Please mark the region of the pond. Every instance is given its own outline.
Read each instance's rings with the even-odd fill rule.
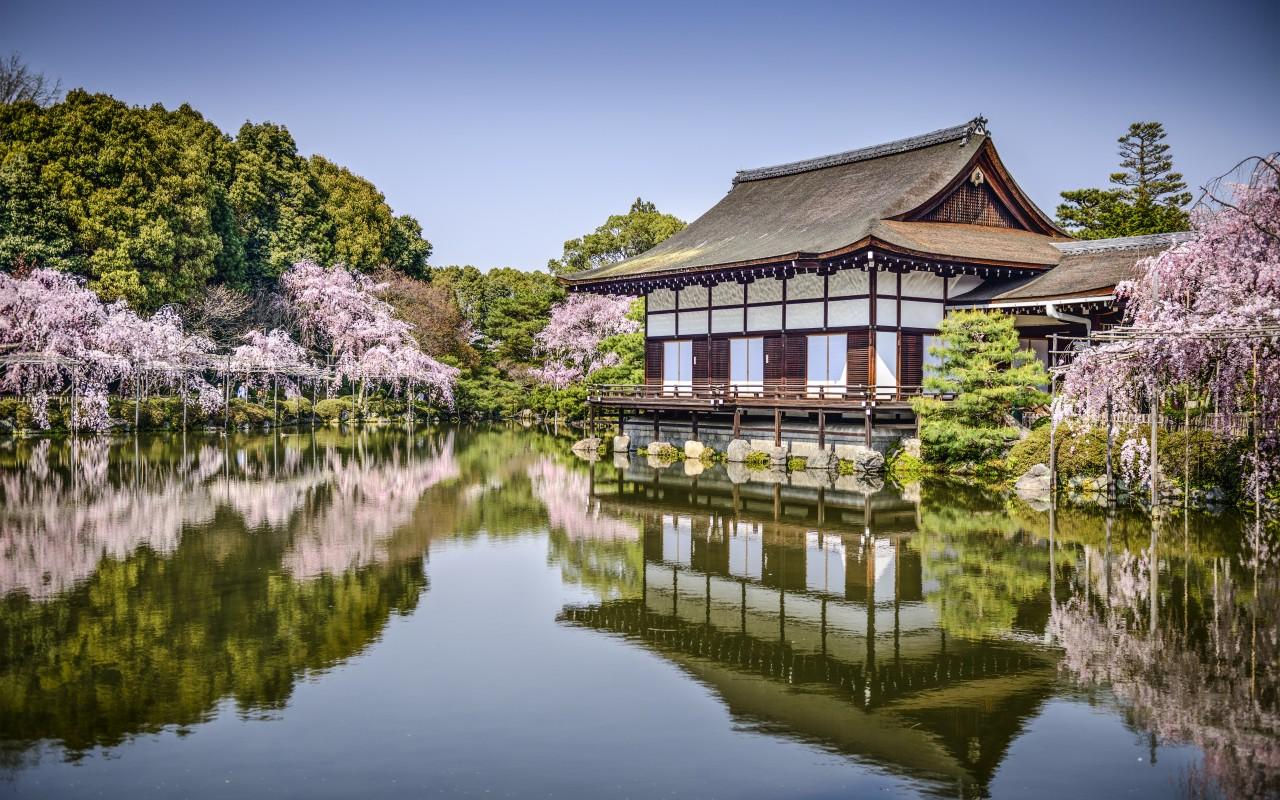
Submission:
[[[0,794],[21,797],[467,796],[662,797],[1079,797],[1262,797],[1280,792],[1279,579],[1248,544],[1251,522],[1219,517],[1173,516],[1156,524],[1134,513],[1062,509],[1050,516],[967,485],[882,486],[875,481],[794,476],[784,482],[724,467],[651,469],[641,461],[587,463],[568,454],[565,440],[514,427],[173,436],[114,440],[23,440],[0,445]]]

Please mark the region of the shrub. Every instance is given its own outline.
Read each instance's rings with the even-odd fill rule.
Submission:
[[[753,451],[749,453],[744,461],[744,465],[748,468],[757,470],[762,469],[767,469],[771,463],[769,454],[761,451]]]
[[[26,430],[34,427],[34,421],[30,406],[23,399],[16,397],[5,397],[0,400],[0,419],[7,421],[19,430]]]
[[[354,416],[354,400],[349,396],[321,400],[315,404],[315,415],[325,422],[346,421]]]
[[[922,459],[900,450],[890,460],[888,470],[891,476],[901,483],[908,483],[917,482],[927,475],[929,471]],[[844,468],[844,461],[840,467]],[[852,472],[852,463],[849,468]]]
[[[807,468],[807,459],[802,457],[792,456],[787,459],[787,469],[790,471],[801,471]]]
[[[284,400],[279,403],[279,408],[280,420],[298,421],[300,418],[304,418],[310,416],[312,409],[310,401],[302,396]]]
[[[261,425],[270,421],[272,417],[270,409],[258,404],[234,397],[230,404],[230,422],[236,426],[254,426]]]
[[[1241,458],[1248,445],[1244,439],[1224,439],[1209,430],[1161,431],[1158,438],[1160,472],[1164,479],[1172,479],[1185,487],[1184,462],[1189,451],[1191,487],[1220,487],[1230,495],[1238,492],[1242,478]],[[1057,467],[1060,480],[1068,480],[1074,477],[1095,477],[1105,474],[1106,448],[1106,430],[1103,426],[1073,429],[1062,424],[1057,431]],[[1036,429],[1011,449],[1005,462],[1008,473],[1015,478],[1037,463],[1048,464],[1050,429],[1046,426]],[[1149,441],[1149,425],[1117,430],[1113,444],[1113,470],[1120,475],[1120,447],[1127,438]]]

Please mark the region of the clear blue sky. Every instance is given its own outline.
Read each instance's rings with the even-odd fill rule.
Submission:
[[[1164,121],[1178,166],[1194,188],[1246,156],[1280,149],[1280,2],[946,2],[666,4],[326,3],[125,3],[0,0],[0,53],[19,50],[31,66],[76,87],[105,92],[135,104],[188,102],[228,132],[246,120],[283,122],[305,153],[319,152],[375,182],[396,210],[418,216],[436,250],[431,263],[536,268],[560,253],[562,241],[591,229],[639,195],[686,219],[694,219],[723,195],[735,170],[838,151],[953,125],[983,112],[1006,163],[1035,200],[1051,213],[1060,189],[1103,184],[1116,162],[1115,140],[1132,120]]]

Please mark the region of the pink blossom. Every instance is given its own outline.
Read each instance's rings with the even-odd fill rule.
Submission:
[[[639,326],[637,322],[626,317],[632,301],[625,297],[586,293],[573,295],[553,308],[549,322],[536,337],[536,352],[545,358],[544,366],[533,372],[536,379],[557,389],[561,389],[590,375],[594,370],[616,364],[618,360],[617,353],[601,353],[600,346],[605,338],[616,335],[635,332]]]
[[[1256,414],[1259,457],[1247,456],[1253,488],[1263,490],[1280,478],[1280,336],[1227,336],[1227,332],[1280,326],[1280,238],[1275,231],[1275,221],[1280,218],[1280,188],[1277,184],[1277,163],[1272,159],[1259,164],[1251,184],[1235,188],[1234,203],[1215,210],[1202,209],[1193,217],[1195,236],[1142,263],[1142,276],[1117,286],[1117,296],[1125,300],[1126,324],[1141,332],[1139,337],[1096,346],[1081,353],[1064,377],[1062,411],[1093,422],[1104,418],[1109,400],[1117,411],[1138,412],[1150,399],[1152,386],[1186,386],[1223,411]]]

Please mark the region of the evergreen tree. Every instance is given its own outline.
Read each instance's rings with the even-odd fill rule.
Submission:
[[[555,275],[572,273],[612,263],[641,254],[684,228],[686,223],[673,215],[661,213],[652,202],[637,197],[627,214],[613,214],[593,232],[565,242],[562,257],[548,261],[548,269]]]
[[[1128,133],[1119,139],[1120,171],[1111,174],[1110,182],[1119,188],[1110,189],[1088,188],[1061,192],[1064,202],[1057,207],[1058,223],[1080,238],[1092,239],[1139,235],[1188,230],[1189,218],[1184,208],[1192,199],[1181,174],[1173,171],[1173,162],[1163,125],[1158,122],[1136,122],[1131,124]]]
[[[940,343],[929,350],[939,362],[926,366],[925,391],[954,397],[948,400],[927,396],[912,402],[921,419],[922,458],[927,462],[940,465],[970,463],[979,464],[997,456],[1017,436],[1012,417],[1013,411],[1046,402],[1048,398],[1038,387],[1048,384],[1048,373],[1032,351],[1020,349],[1013,316],[979,311],[959,311],[949,314],[940,325]]]
[[[23,268],[50,267],[60,269],[73,269],[72,242],[65,210],[40,179],[39,175],[23,153],[17,153],[0,163],[0,270],[8,271]]]
[[[384,266],[423,277],[431,247],[413,217],[394,214],[381,193],[367,180],[318,156],[302,159],[292,136],[282,125],[245,123],[234,140],[189,107],[132,107],[107,95],[76,90],[46,108],[25,95],[12,102],[0,102],[0,270],[24,266],[52,266],[80,273],[103,299],[124,298],[140,312],[199,298],[211,281],[243,290],[271,285],[293,262],[308,259],[327,264],[339,261],[366,273]]]

